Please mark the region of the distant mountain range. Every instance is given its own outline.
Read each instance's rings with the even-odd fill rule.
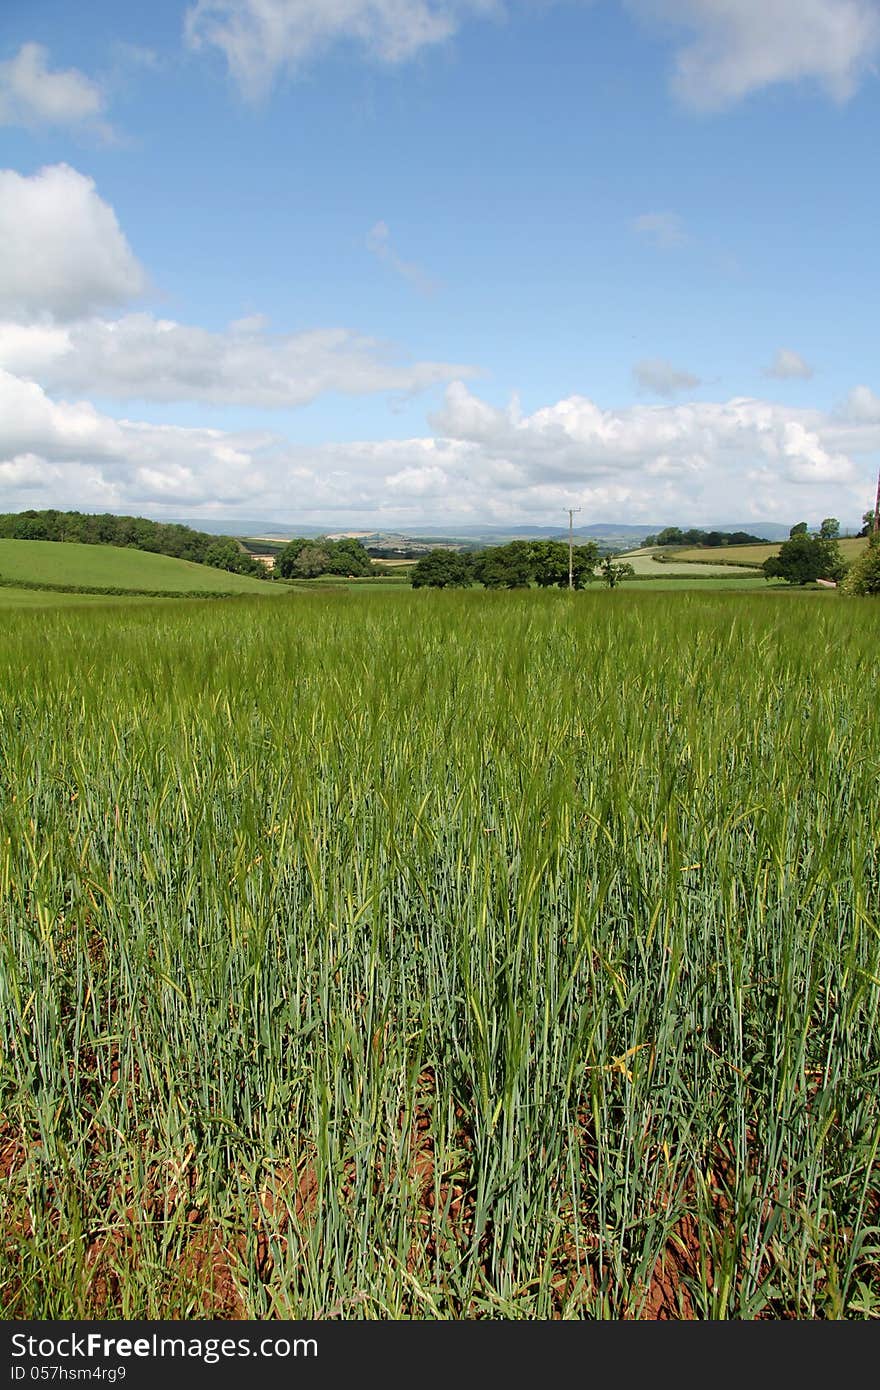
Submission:
[[[331,523],[322,527],[310,524],[268,522],[264,519],[237,518],[215,521],[175,518],[183,524],[215,534],[265,538],[280,541],[296,536],[306,537],[355,535],[366,545],[389,547],[432,542],[440,543],[499,544],[512,539],[568,539],[568,528],[561,526],[476,524],[439,526],[428,525],[408,530],[371,530],[353,527],[347,528]],[[618,522],[602,522],[574,528],[573,535],[579,541],[592,540],[610,549],[634,549],[647,535],[656,535],[667,526],[676,525],[686,530],[692,523],[680,520],[649,524],[633,524]],[[791,524],[750,521],[700,523],[701,529],[732,533],[742,531],[774,541],[788,539]]]

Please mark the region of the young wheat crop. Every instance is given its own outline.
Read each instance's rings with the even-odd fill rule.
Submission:
[[[880,850],[877,604],[795,595],[648,594],[643,589],[611,594],[301,593],[270,605],[253,600],[5,616],[0,647],[0,1167],[4,1180],[0,1310],[6,1318],[326,1317],[375,1318],[865,1317],[878,1315]]]

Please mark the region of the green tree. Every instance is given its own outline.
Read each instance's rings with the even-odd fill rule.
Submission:
[[[470,556],[458,552],[437,547],[421,557],[414,567],[411,576],[411,584],[413,588],[429,587],[444,588],[457,588],[466,587],[474,583]]]
[[[373,572],[372,562],[361,542],[355,538],[345,538],[335,541],[328,541],[322,538],[320,545],[327,555],[325,573],[350,577],[366,577]]]
[[[798,532],[781,545],[778,555],[768,558],[762,566],[765,577],[782,577],[792,584],[800,586],[820,578],[840,579],[846,570],[836,540]]]
[[[372,563],[363,545],[354,538],[346,538],[336,541],[323,537],[308,539],[299,537],[292,539],[277,555],[274,572],[281,578],[311,578],[326,574],[350,577],[362,577],[373,573]]]
[[[541,587],[569,587],[569,548],[567,542],[551,540],[540,540],[529,543],[529,554],[533,579]],[[598,561],[598,549],[594,542],[572,547],[571,555],[572,583],[574,588],[581,589],[593,576],[593,571]]]
[[[840,533],[840,524],[838,519],[833,517],[826,517],[821,523],[819,533],[820,537],[824,539],[835,539],[839,537]]]
[[[306,544],[300,551],[293,564],[293,573],[296,577],[305,578],[315,578],[327,572],[329,559],[327,551],[318,545],[310,545]]]
[[[204,553],[204,564],[230,571],[237,571],[241,557],[241,553],[233,540],[220,537]]]
[[[303,538],[292,538],[277,555],[274,570],[275,574],[281,578],[287,579],[295,576],[295,564],[301,552],[310,542]]]
[[[625,578],[634,575],[635,571],[632,565],[627,562],[616,562],[610,554],[602,559],[599,568],[600,575],[608,588],[613,589]]]
[[[790,530],[790,539],[802,535],[806,536],[808,533],[808,524],[805,520],[792,526]]]
[[[852,564],[842,585],[843,591],[848,594],[860,596],[880,595],[880,532],[870,536],[868,545]]]
[[[524,541],[514,541],[505,546],[490,547],[476,555],[473,562],[473,576],[488,589],[529,587],[533,573],[530,542]]]
[[[863,525],[859,535],[861,537],[868,537],[873,534],[874,528],[874,510],[870,509],[863,514]]]

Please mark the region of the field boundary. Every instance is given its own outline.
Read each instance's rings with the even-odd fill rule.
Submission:
[[[250,591],[188,590],[152,589],[112,586],[76,585],[29,580],[0,576],[0,587],[31,590],[33,591],[114,596],[122,596],[184,598],[226,598],[255,596]]]

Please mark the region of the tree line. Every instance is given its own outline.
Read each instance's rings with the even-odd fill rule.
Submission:
[[[714,530],[708,531],[697,528],[683,530],[673,525],[664,529],[656,535],[648,535],[642,543],[644,548],[688,545],[715,548],[731,545],[760,544],[767,543],[767,538],[753,535],[744,531],[724,532]]]
[[[430,551],[417,562],[411,573],[412,588],[463,588],[478,583],[489,589],[515,589],[529,586],[567,588],[569,584],[569,562],[571,557],[571,586],[581,590],[594,576],[597,566],[608,587],[613,587],[634,570],[629,564],[615,561],[610,555],[601,560],[596,543],[573,546],[570,558],[568,545],[562,541],[544,540],[517,540],[502,546],[489,547],[475,554],[438,548]]]

